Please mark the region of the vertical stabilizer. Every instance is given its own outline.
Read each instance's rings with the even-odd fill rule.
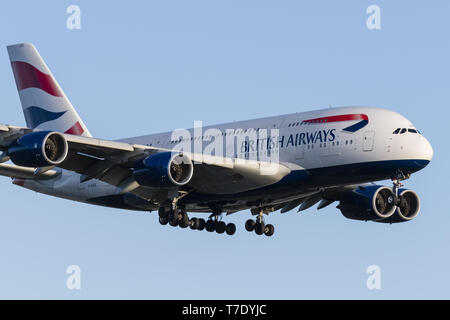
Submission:
[[[27,126],[34,129],[48,130],[71,134],[91,137],[90,133],[66,96],[36,49],[33,44],[27,43],[22,43],[6,47],[8,52]]]

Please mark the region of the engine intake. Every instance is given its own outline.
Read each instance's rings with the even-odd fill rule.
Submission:
[[[417,194],[413,191],[408,189],[399,189],[398,196],[398,200],[396,210],[394,215],[388,219],[380,222],[392,223],[396,223],[409,221],[415,218],[418,214],[420,210],[420,199]]]
[[[403,190],[399,190],[400,201],[396,211],[396,214],[401,218],[406,221],[412,220],[417,216],[420,209],[420,200],[418,196],[414,191],[405,189]]]
[[[48,131],[37,131],[25,135],[16,140],[8,149],[8,154],[13,163],[20,166],[31,167],[41,167],[57,165],[64,161],[68,152],[68,145],[65,137],[61,133]]]
[[[346,218],[357,220],[366,220],[380,221],[391,217],[396,210],[394,194],[391,189],[385,186],[373,185],[374,186],[361,187],[346,194],[340,202],[338,207]]]
[[[193,164],[189,157],[183,153],[163,152],[149,156],[135,166],[133,174],[134,179],[141,185],[151,187],[166,187],[181,186],[186,184],[191,180],[193,173]]]

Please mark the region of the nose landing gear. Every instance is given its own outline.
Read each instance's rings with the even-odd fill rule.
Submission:
[[[400,182],[403,180],[409,179],[410,175],[409,173],[405,174],[402,171],[398,170],[397,171],[394,177],[392,177],[393,187],[393,191],[395,204],[396,206],[400,206],[401,202],[401,197],[399,197],[399,193],[398,195],[399,189],[404,185]]]

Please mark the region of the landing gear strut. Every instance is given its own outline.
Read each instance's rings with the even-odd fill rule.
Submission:
[[[164,207],[160,207],[158,211],[159,219],[159,221],[161,225],[167,225],[168,222],[171,226],[178,226],[183,219],[183,216],[182,211],[174,210],[171,208]]]
[[[275,230],[274,226],[271,224],[265,224],[264,221],[263,214],[263,210],[260,210],[260,211],[256,219],[257,220],[248,219],[245,224],[245,228],[248,232],[252,232],[254,231],[257,235],[261,235],[264,234],[269,237],[273,235]]]
[[[402,171],[398,170],[396,173],[395,177],[392,178],[393,185],[393,189],[395,205],[399,206],[401,202],[401,200],[398,194],[399,190],[403,185],[401,182],[403,180],[409,179],[410,175],[409,173],[405,175]]]

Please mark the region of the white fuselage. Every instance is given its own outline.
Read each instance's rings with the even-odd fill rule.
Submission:
[[[355,171],[355,181],[347,180],[341,183],[372,181],[389,178],[389,174],[394,169],[389,166],[419,164],[418,168],[411,169],[411,173],[420,170],[421,161],[430,162],[433,153],[430,143],[416,129],[411,122],[401,115],[385,109],[364,107],[341,107],[252,120],[235,122],[206,127],[182,131],[188,137],[180,140],[174,132],[168,132],[125,139],[120,141],[169,149],[173,149],[181,144],[191,147],[194,152],[200,147],[202,152],[211,149],[211,144],[215,141],[215,146],[222,147],[221,154],[239,158],[249,158],[259,160],[267,158],[268,148],[270,155],[277,153],[279,162],[287,166],[294,172],[304,171],[321,173],[316,187],[326,187],[340,183],[334,179],[328,180],[324,177],[332,175],[341,168],[365,168],[373,163],[376,167],[379,163],[386,167],[385,175],[380,166],[372,177],[369,170],[357,177],[360,171]],[[79,174],[59,169],[62,173],[55,178],[47,180],[27,180],[16,183],[35,191],[55,196],[90,203],[90,199],[116,195],[119,191],[116,187],[95,179],[81,183]],[[265,129],[270,133],[270,129],[279,129],[278,136],[272,141],[261,139],[257,134]],[[242,138],[237,140],[227,139],[227,130]],[[290,190],[286,197],[290,197],[296,190]],[[264,188],[264,195],[271,189]],[[222,144],[217,144],[217,140],[221,140]],[[347,176],[352,174],[349,170]],[[219,151],[216,147],[215,154]]]

